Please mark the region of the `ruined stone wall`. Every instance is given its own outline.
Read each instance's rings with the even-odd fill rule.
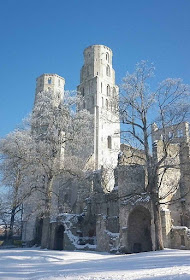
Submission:
[[[170,143],[174,143],[189,142],[189,124],[186,122],[182,122],[182,123],[171,126],[166,127],[163,129],[159,129],[155,123],[152,126],[152,141],[154,144],[154,142],[159,140],[163,140]]]
[[[188,142],[184,143],[183,142],[180,146],[180,170],[181,174],[180,183],[180,189],[181,201],[180,199],[181,207],[181,225],[190,228],[190,143]]]
[[[161,205],[162,209],[170,209],[172,221],[174,225],[181,225],[180,214],[181,209],[180,200],[180,180],[181,176],[180,167],[180,145],[176,144],[170,143],[167,148],[167,156],[160,166],[158,172],[159,175],[158,178],[159,193]],[[165,148],[164,144],[162,140],[157,142],[156,150],[157,156],[157,161],[159,161],[163,158],[165,154],[164,150]]]
[[[190,229],[184,226],[173,226],[171,232],[171,248],[176,249],[190,249]]]
[[[172,224],[176,226],[181,226],[183,221],[187,227],[190,220],[188,218],[189,214],[188,212],[190,200],[189,187],[190,187],[189,172],[190,165],[189,164],[189,143],[169,143],[167,149],[167,157],[162,163],[158,171],[159,175],[158,182],[159,186],[159,190],[161,201],[161,205],[163,209],[168,209],[171,214]],[[158,140],[154,149],[154,153],[156,149],[157,161],[161,160],[164,155],[164,144],[162,140]]]
[[[129,165],[125,166],[118,166],[118,185],[119,207],[120,238],[120,243],[119,247],[121,252],[129,253],[143,250],[154,249],[154,224],[152,210],[151,201],[150,197],[146,191],[145,176],[145,171],[143,166],[137,165]],[[145,224],[141,223],[130,218],[134,214],[137,219],[142,213],[142,218],[138,221],[143,221],[145,218]],[[133,235],[139,237],[139,241],[130,241]],[[142,241],[142,236],[146,242],[144,244]]]
[[[145,165],[145,154],[143,150],[140,150],[125,144],[121,144],[120,147],[121,152],[119,156],[119,165],[135,165],[133,164]]]

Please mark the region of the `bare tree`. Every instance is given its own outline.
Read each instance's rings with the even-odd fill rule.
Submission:
[[[4,211],[4,217],[6,217],[6,222],[9,226],[8,233],[8,239],[12,239],[15,223],[15,219],[22,210],[22,204],[25,198],[30,195],[31,191],[28,184],[26,188],[26,180],[28,183],[28,171],[33,169],[32,168],[30,159],[28,151],[30,150],[31,142],[31,138],[29,130],[16,130],[8,135],[0,141],[0,158],[1,162],[0,164],[1,184],[4,189],[4,193],[6,190],[6,203],[4,202],[2,203]]]
[[[154,66],[142,61],[136,65],[135,72],[131,74],[127,73],[126,77],[124,78],[119,102],[120,106],[121,128],[123,141],[139,149],[143,150],[144,154],[140,159],[141,162],[144,161],[147,177],[147,182],[146,191],[150,194],[152,201],[154,217],[156,249],[158,250],[163,249],[162,233],[160,213],[160,199],[161,199],[159,190],[162,179],[161,178],[169,168],[176,168],[176,153],[173,157],[170,157],[170,163],[167,161],[169,149],[172,142],[172,138],[168,136],[168,132],[167,127],[170,126],[177,130],[180,123],[181,123],[188,119],[189,115],[189,86],[182,83],[181,79],[167,79],[160,83],[154,91],[150,89],[155,85],[150,81],[154,74]],[[158,159],[153,159],[152,154],[152,143],[151,139],[152,133],[151,127],[155,121],[162,130],[162,151]]]

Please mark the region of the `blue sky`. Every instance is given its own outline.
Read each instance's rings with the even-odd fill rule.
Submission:
[[[156,69],[156,82],[169,77],[181,77],[185,83],[190,83],[190,0],[184,0],[102,0],[93,1],[87,0],[2,0],[0,11],[0,80],[1,84],[0,95],[0,137],[4,136],[19,125],[24,117],[32,110],[35,88],[35,78],[44,73],[57,73],[66,79],[66,89],[75,89],[79,83],[80,71],[83,61],[83,51],[85,47],[94,44],[104,44],[112,49],[114,55],[113,60],[117,84],[121,83],[122,77],[129,71],[133,71],[135,64],[142,59],[155,63]]]

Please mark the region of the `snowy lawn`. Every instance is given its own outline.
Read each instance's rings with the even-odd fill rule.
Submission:
[[[56,251],[33,249],[12,249],[6,250],[0,249],[0,279],[7,280],[23,279],[64,280],[99,280],[105,280],[110,279],[114,280],[133,279],[152,279],[157,280],[176,279],[190,280],[190,251],[171,250],[169,249],[158,252],[150,252],[127,255],[111,255],[107,253],[84,252]]]

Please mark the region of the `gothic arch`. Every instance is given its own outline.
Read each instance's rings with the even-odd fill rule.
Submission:
[[[130,253],[134,253],[150,251],[152,250],[151,229],[151,215],[149,211],[149,210],[142,206],[138,206],[129,214],[128,223],[128,243],[129,251]]]

